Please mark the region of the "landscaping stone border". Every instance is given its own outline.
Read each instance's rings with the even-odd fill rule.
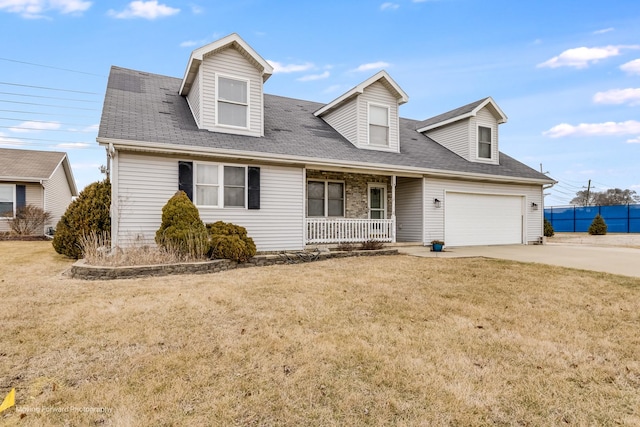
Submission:
[[[398,255],[398,249],[363,250],[346,251],[316,252],[302,252],[256,255],[245,263],[239,263],[226,259],[187,263],[135,266],[99,266],[89,265],[82,259],[75,262],[71,268],[70,275],[73,278],[88,280],[105,280],[154,277],[182,274],[203,274],[212,273],[239,268],[256,267],[281,264],[294,264],[306,262],[348,257],[363,256]]]

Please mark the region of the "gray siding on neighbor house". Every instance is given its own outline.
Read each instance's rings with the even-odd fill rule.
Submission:
[[[536,242],[542,235],[542,227],[543,209],[533,210],[529,207],[533,201],[540,207],[542,206],[542,186],[528,185],[506,184],[466,181],[425,178],[424,193],[425,231],[425,244],[435,239],[444,239],[445,224],[444,217],[446,206],[446,191],[455,192],[503,195],[517,195],[525,197],[525,219],[524,231],[527,243]],[[432,201],[437,198],[441,201],[441,207],[437,209]]]
[[[42,186],[38,183],[29,183],[13,181],[11,182],[4,181],[0,184],[19,185],[24,185],[26,193],[25,196],[25,200],[26,204],[30,204],[40,208],[44,209],[43,200],[43,190]],[[0,232],[5,232],[10,231],[10,227],[6,218],[0,217]],[[14,189],[14,198],[15,196],[15,187]]]
[[[201,117],[201,93],[200,76],[202,72],[201,67],[195,77],[190,90],[186,98],[189,106],[192,112],[197,125],[200,127],[202,122]]]
[[[228,48],[204,57],[201,65],[202,85],[201,113],[202,115],[201,128],[221,132],[261,136],[263,132],[263,83],[261,74],[246,58],[235,49]],[[233,78],[249,80],[249,117],[248,121],[249,129],[241,129],[218,126],[216,122],[216,75]]]
[[[52,217],[48,224],[45,224],[46,227],[50,226],[55,227],[69,205],[72,201],[72,196],[63,165],[61,163],[56,169],[49,180],[44,182],[44,202],[45,210],[51,213]]]
[[[345,103],[341,107],[330,112],[324,115],[323,119],[343,136],[353,144],[357,146],[358,142],[358,126],[357,119],[358,97],[354,97],[353,99]]]
[[[398,242],[423,242],[423,214],[422,191],[423,180],[420,178],[406,178],[398,177],[396,185],[396,238]]]
[[[224,208],[199,208],[201,218],[206,224],[221,220],[243,226],[254,240],[259,251],[286,250],[299,250],[303,248],[303,222],[304,214],[303,189],[304,181],[302,168],[298,168],[256,165],[261,167],[260,176],[261,205],[259,210]],[[118,181],[120,185],[117,189],[119,209],[113,214],[118,215],[119,223],[117,246],[127,246],[137,242],[153,245],[155,234],[161,223],[162,208],[178,189],[178,161],[194,159],[155,156],[118,152]]]
[[[471,160],[471,139],[470,135],[471,127],[469,119],[464,119],[459,121],[443,126],[433,130],[426,131],[425,134],[433,140],[455,153],[466,160]]]
[[[363,92],[358,98],[358,145],[361,147],[370,147],[377,150],[385,150],[385,147],[369,146],[369,103],[386,106],[389,106],[389,151],[399,151],[398,102],[397,100],[382,83],[376,82],[365,88]]]

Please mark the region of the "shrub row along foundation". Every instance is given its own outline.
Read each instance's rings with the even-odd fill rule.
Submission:
[[[397,249],[381,249],[379,250],[356,251],[314,252],[305,252],[259,255],[255,256],[244,263],[240,263],[225,259],[198,262],[143,266],[109,267],[88,265],[82,258],[71,267],[71,277],[88,280],[105,280],[135,278],[154,277],[181,274],[201,274],[212,273],[239,268],[285,264],[293,264],[312,261],[357,256],[398,255]]]

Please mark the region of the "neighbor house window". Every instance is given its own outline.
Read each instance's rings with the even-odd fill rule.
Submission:
[[[226,77],[218,77],[217,110],[217,124],[247,128],[248,114],[249,105],[248,102],[248,81],[235,79]]]
[[[369,104],[369,144],[376,146],[389,146],[389,111],[388,107]]]
[[[0,184],[0,218],[7,217],[13,217],[14,213],[14,190],[15,186],[6,184]]]
[[[307,216],[312,217],[340,217],[344,216],[344,183],[340,182],[324,181],[308,181],[307,186]]]
[[[478,129],[478,157],[480,158],[491,159],[492,143],[491,128],[487,127],[479,126]]]
[[[246,167],[229,166],[223,165],[201,163],[197,163],[195,177],[195,204],[199,206],[222,207],[237,207],[244,208],[246,197]]]

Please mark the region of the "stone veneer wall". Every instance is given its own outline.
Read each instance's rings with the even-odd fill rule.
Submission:
[[[368,183],[381,183],[386,184],[387,207],[386,212],[387,219],[391,219],[392,204],[391,183],[391,177],[371,174],[346,173],[342,172],[333,172],[314,170],[307,170],[307,180],[330,180],[341,181],[345,183],[345,218],[354,218],[367,219],[369,214],[368,209]]]

